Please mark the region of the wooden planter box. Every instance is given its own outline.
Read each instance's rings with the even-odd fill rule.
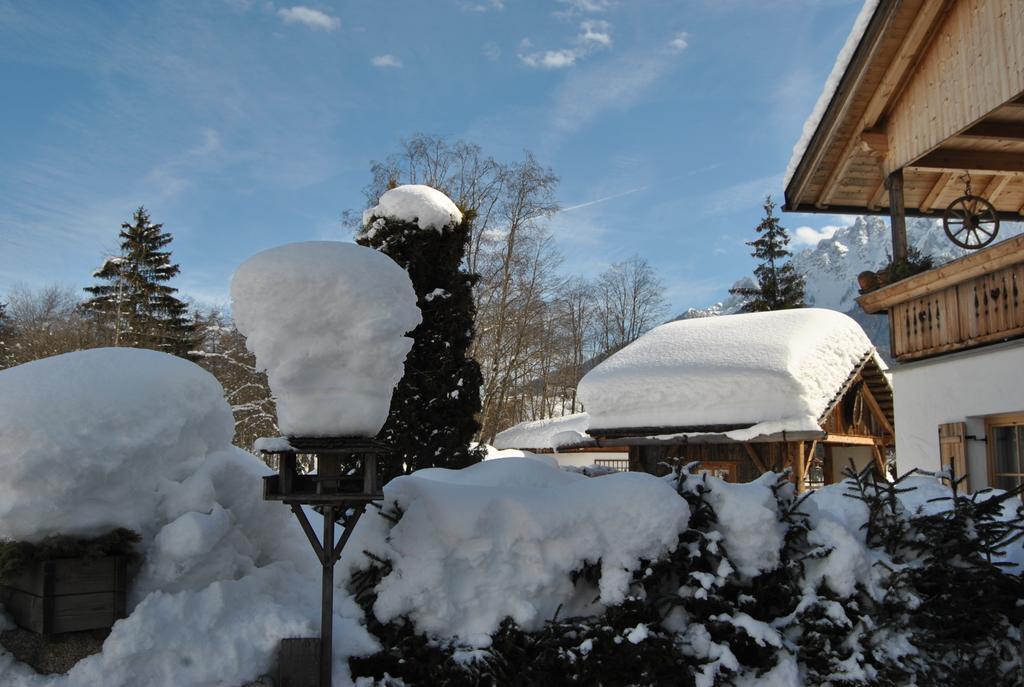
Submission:
[[[108,628],[117,620],[126,616],[126,558],[119,556],[94,559],[63,559],[41,562],[18,576],[7,580],[0,588],[0,601],[20,627],[41,634],[50,634]]]

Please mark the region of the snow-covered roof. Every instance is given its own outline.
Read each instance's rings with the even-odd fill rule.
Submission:
[[[809,308],[792,310],[732,315],[671,322],[656,328],[597,366],[581,380],[577,392],[590,416],[590,434],[601,435],[601,431],[639,429],[700,434],[724,434],[727,438],[741,441],[788,432],[821,432],[819,422],[855,371],[875,349],[864,332],[852,318],[832,310]]]
[[[858,45],[859,45],[867,27],[879,4],[879,0],[865,0],[861,10],[856,18],[852,29],[839,53],[816,103],[803,127],[801,135],[794,147],[791,158],[787,166],[783,187],[787,187],[831,101]]]
[[[499,449],[556,450],[561,447],[579,447],[593,444],[594,440],[585,433],[590,423],[588,413],[576,413],[560,417],[520,423],[497,434],[494,441],[494,446]]]
[[[364,211],[363,218],[364,231],[370,235],[375,228],[369,225],[374,218],[382,218],[393,219],[417,224],[420,229],[433,229],[440,231],[446,227],[458,225],[462,222],[462,214],[452,200],[445,194],[431,187],[424,185],[411,184],[399,186],[384,193],[379,200],[377,205]]]

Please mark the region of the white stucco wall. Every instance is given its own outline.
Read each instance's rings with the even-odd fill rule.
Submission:
[[[1011,342],[898,366],[893,371],[897,468],[901,474],[913,468],[936,470],[940,467],[938,435],[938,424],[951,422],[967,422],[967,434],[977,437],[985,436],[984,416],[1007,413],[1024,412],[1024,340]],[[986,444],[969,438],[967,445],[968,468],[972,490],[988,487]]]
[[[601,459],[615,459],[628,460],[628,451],[624,451],[620,453],[616,452],[574,452],[556,453],[552,454],[561,466],[586,467],[594,465],[596,460]]]
[[[831,482],[837,483],[845,479],[844,471],[850,467],[850,461],[852,460],[857,471],[861,471],[874,461],[873,452],[870,446],[847,446],[833,445],[831,449],[832,455],[832,469]]]

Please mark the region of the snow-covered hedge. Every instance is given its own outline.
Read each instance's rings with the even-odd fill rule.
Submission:
[[[957,499],[932,477],[910,476],[894,484],[876,483],[867,472],[799,499],[784,475],[768,474],[749,484],[729,484],[711,477],[682,476],[663,481],[640,473],[589,478],[561,472],[538,460],[505,457],[459,471],[426,470],[391,482],[381,517],[367,519],[346,559],[350,585],[384,651],[352,660],[353,675],[400,676],[409,684],[526,685],[568,684],[733,686],[1019,684],[1024,552],[1018,496],[994,492]]]

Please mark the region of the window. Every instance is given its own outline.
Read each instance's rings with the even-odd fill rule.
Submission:
[[[1008,491],[1024,483],[1024,413],[992,417],[986,419],[989,464],[990,486]]]

